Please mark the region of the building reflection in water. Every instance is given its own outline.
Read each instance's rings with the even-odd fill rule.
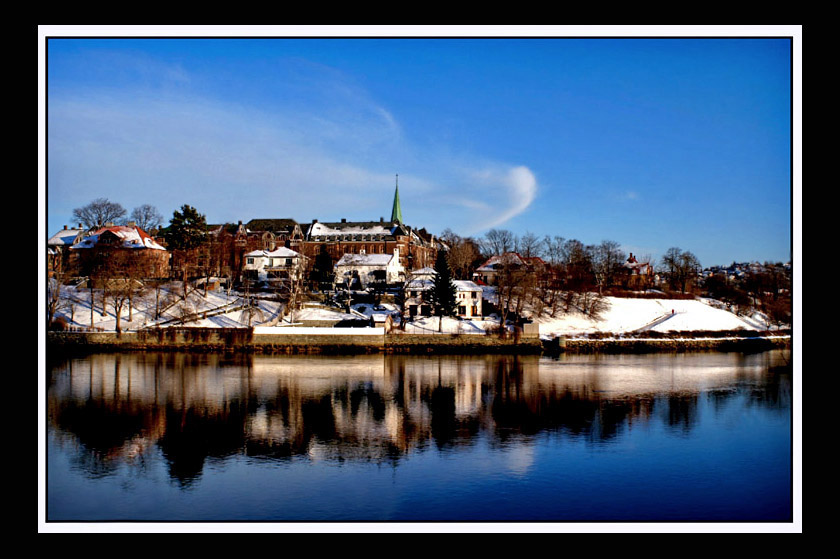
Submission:
[[[545,434],[557,434],[592,444],[604,444],[635,425],[657,421],[677,433],[689,433],[695,423],[699,398],[709,399],[720,409],[734,396],[746,396],[751,404],[786,410],[790,399],[790,378],[786,367],[776,367],[773,352],[745,358],[724,354],[629,356],[571,356],[553,360],[531,356],[429,357],[407,356],[268,356],[170,353],[102,354],[56,362],[49,370],[48,426],[57,444],[77,446],[77,466],[90,476],[102,476],[122,466],[141,467],[152,453],[161,453],[172,479],[186,486],[199,477],[209,461],[237,455],[260,461],[324,460],[398,463],[405,455],[431,448],[449,452],[482,439],[499,446]]]

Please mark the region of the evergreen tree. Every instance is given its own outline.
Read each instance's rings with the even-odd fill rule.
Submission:
[[[457,307],[456,292],[456,288],[453,282],[451,270],[448,263],[446,252],[442,250],[438,251],[434,269],[436,273],[434,277],[432,289],[429,294],[430,303],[432,304],[435,314],[440,317],[439,330],[442,328],[442,317],[455,315]]]
[[[181,211],[176,210],[171,218],[169,227],[163,233],[169,248],[173,250],[183,250],[187,251],[202,245],[206,240],[207,229],[205,216],[201,214],[194,208],[186,204],[181,207]]]
[[[323,244],[319,253],[315,259],[310,277],[312,282],[319,290],[323,291],[331,289],[334,279],[334,268],[332,259]]]

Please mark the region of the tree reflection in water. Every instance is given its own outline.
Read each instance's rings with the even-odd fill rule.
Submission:
[[[746,397],[751,405],[783,409],[790,402],[790,370],[774,366],[776,357],[771,352],[744,360],[723,354],[688,356],[579,357],[555,359],[509,356],[456,357],[354,356],[347,357],[156,354],[97,355],[54,362],[49,370],[48,415],[50,431],[56,439],[73,441],[78,447],[76,462],[89,476],[103,476],[149,452],[159,452],[167,463],[170,479],[186,489],[200,477],[208,462],[235,456],[264,461],[318,460],[357,461],[397,464],[403,456],[433,447],[443,452],[474,444],[479,438],[497,446],[548,432],[592,444],[613,440],[635,424],[660,421],[673,433],[689,433],[697,420],[698,399],[705,395],[721,413],[732,399]]]

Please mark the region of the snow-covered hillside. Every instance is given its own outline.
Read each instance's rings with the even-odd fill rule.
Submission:
[[[553,318],[544,318],[539,321],[541,335],[563,335],[591,333],[626,333],[652,331],[661,332],[692,331],[767,330],[767,325],[754,320],[741,317],[700,300],[641,299],[605,297],[608,307],[600,316],[598,320],[594,320],[580,313],[573,313]]]
[[[605,297],[606,307],[597,320],[578,313],[559,313],[553,318],[547,316],[533,317],[543,337],[578,335],[596,333],[626,333],[692,331],[768,330],[769,326],[759,319],[740,317],[719,307],[713,300],[632,299]],[[190,293],[185,303],[179,297],[174,283],[171,291],[162,292],[158,300],[164,300],[169,306],[160,319],[154,321],[155,294],[150,293],[135,302],[130,322],[127,305],[123,310],[120,324],[123,332],[155,325],[217,328],[222,327],[289,325],[289,317],[281,318],[282,306],[276,302],[258,299],[258,312],[248,312],[243,309],[244,299],[234,293],[227,294],[224,290],[210,291],[205,296],[201,288]],[[101,301],[97,298],[95,310],[91,316],[88,290],[63,287],[63,299],[74,303],[73,313],[67,305],[57,313],[67,321],[69,327],[99,329],[112,332],[117,324],[110,304],[103,316]],[[498,325],[497,317],[487,317],[483,320],[458,320],[447,317],[439,329],[437,317],[423,317],[409,322],[405,327],[405,332],[434,334],[440,331],[447,333],[480,334]],[[396,313],[396,306],[387,304],[376,310],[369,305],[354,305],[354,314],[324,310],[303,309],[294,313],[293,320],[343,320],[385,313]],[[182,324],[181,317],[186,315],[188,320]]]

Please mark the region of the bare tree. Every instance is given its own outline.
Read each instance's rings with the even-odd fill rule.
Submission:
[[[618,274],[626,258],[626,254],[620,250],[619,242],[605,240],[592,249],[592,268],[598,285],[599,293],[601,293],[604,287],[609,287],[613,285]]]
[[[663,256],[662,260],[663,270],[668,279],[671,288],[679,288],[684,294],[689,284],[698,274],[701,266],[699,260],[690,251],[684,251],[677,247],[672,247],[667,250]]]
[[[516,256],[511,254],[501,258],[497,267],[496,284],[495,288],[500,319],[500,327],[504,333],[504,327],[510,314],[519,315],[536,285],[536,277]]]
[[[539,238],[534,234],[530,232],[527,232],[516,239],[516,245],[515,250],[525,257],[531,257],[542,256],[542,244]]]
[[[134,208],[130,216],[130,219],[135,222],[138,227],[147,232],[160,228],[164,218],[155,207],[148,204],[144,204],[135,208]]]
[[[120,204],[112,202],[105,198],[97,198],[85,206],[73,209],[73,214],[74,218],[84,225],[87,229],[92,230],[98,229],[110,222],[115,222],[126,215],[126,211]]]
[[[248,300],[247,305],[242,311],[240,315],[240,321],[246,321],[248,327],[251,327],[252,322],[255,317],[262,321],[264,320],[263,312],[255,298],[249,297]]]
[[[454,278],[465,280],[471,279],[472,273],[482,258],[480,249],[475,241],[468,237],[462,237],[447,228],[443,232],[439,237],[449,248],[447,255],[447,259]]]
[[[543,247],[542,250],[543,258],[552,266],[557,266],[562,263],[563,253],[563,247],[566,241],[565,238],[558,236],[551,237],[547,235],[542,240]]]
[[[68,308],[68,302],[65,297],[66,286],[64,285],[70,276],[64,267],[56,270],[48,280],[47,289],[47,325],[50,325],[59,311]]]
[[[502,255],[513,250],[515,243],[515,235],[508,230],[494,228],[488,231],[482,241],[482,248],[486,256]]]
[[[141,280],[143,270],[137,252],[133,250],[115,250],[108,253],[108,266],[101,271],[103,291],[103,300],[107,298],[110,302],[114,311],[116,332],[120,336],[121,330],[122,311],[127,303],[129,312],[128,321],[133,321],[133,306],[134,298],[143,290],[143,284]]]

